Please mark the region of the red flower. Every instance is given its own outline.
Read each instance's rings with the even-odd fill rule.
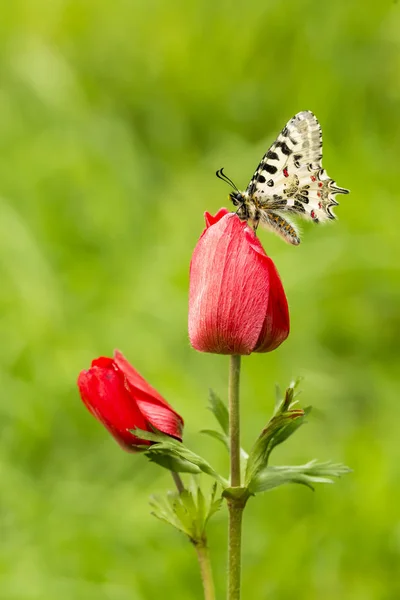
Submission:
[[[152,442],[139,440],[128,430],[137,428],[148,431],[156,429],[172,437],[182,440],[183,420],[162,397],[156,390],[151,387],[129,363],[119,351],[115,351],[114,358],[101,357],[92,361],[91,368],[80,372],[77,382],[82,399],[89,410],[109,431],[121,446],[128,451],[135,451],[137,445],[148,445]]]
[[[193,253],[190,270],[189,322],[189,336],[192,346],[199,351],[221,354],[239,354],[246,355],[252,352],[267,352],[276,349],[289,335],[289,315],[287,302],[281,281],[273,262],[266,254],[260,242],[252,230],[234,214],[221,208],[214,217],[205,212],[206,227]]]

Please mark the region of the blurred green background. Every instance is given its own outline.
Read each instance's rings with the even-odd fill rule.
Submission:
[[[172,487],[168,473],[138,457],[124,453],[82,405],[75,386],[77,375],[93,358],[118,348],[186,419],[186,443],[226,473],[227,457],[218,443],[197,433],[214,422],[206,406],[208,386],[226,397],[227,358],[196,353],[187,342],[188,269],[191,253],[203,227],[203,213],[227,204],[228,187],[214,177],[221,166],[243,189],[264,152],[291,115],[309,108],[320,118],[324,136],[324,166],[339,185],[352,189],[336,210],[339,221],[325,226],[303,225],[302,245],[293,248],[266,231],[259,236],[283,278],[291,310],[292,334],[276,353],[250,356],[243,361],[242,440],[248,449],[273,409],[275,381],[284,386],[296,375],[304,376],[302,401],[317,408],[308,425],[274,454],[274,464],[301,463],[313,458],[343,460],[355,471],[333,486],[319,487],[314,494],[300,486],[284,487],[251,500],[245,514],[243,592],[245,599],[306,600],[392,600],[400,598],[400,457],[398,403],[400,304],[398,171],[400,128],[400,6],[397,2],[228,1],[18,0],[3,4],[0,25],[0,290],[1,382],[0,598],[6,600],[149,600],[155,598],[202,598],[195,554],[184,538],[149,515],[148,496]],[[225,597],[226,508],[211,521],[209,530],[218,597]]]

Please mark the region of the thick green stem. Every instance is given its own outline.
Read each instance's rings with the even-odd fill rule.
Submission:
[[[240,487],[241,483],[240,464],[240,413],[239,394],[240,372],[240,363],[241,357],[233,354],[230,358],[229,385],[229,424],[230,446],[230,472],[231,480],[230,482],[232,487]],[[245,503],[241,498],[228,498],[229,520],[228,545],[228,600],[240,600],[241,568],[241,535],[242,515]]]
[[[236,500],[228,499],[229,519],[229,536],[228,559],[229,563],[228,568],[228,600],[240,600],[241,576],[241,539],[242,517],[244,506],[240,501],[239,504]]]
[[[204,600],[215,600],[215,590],[214,586],[212,570],[207,544],[204,540],[204,542],[196,543],[195,547],[199,564],[204,593]]]
[[[230,446],[230,474],[231,478],[230,483],[232,487],[239,487],[241,482],[240,469],[240,414],[239,395],[240,373],[241,355],[232,355],[230,358],[229,383],[229,424]]]

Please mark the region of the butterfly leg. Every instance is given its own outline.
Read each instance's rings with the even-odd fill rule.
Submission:
[[[255,210],[251,211],[251,212],[248,216],[248,223],[252,228],[255,234],[257,234],[257,232],[258,226],[260,222],[261,214],[260,210],[257,207]]]
[[[242,221],[249,221],[250,217],[248,209],[245,202],[242,202],[238,207],[235,213],[239,218]]]
[[[245,204],[243,201],[238,207],[235,213],[241,220],[245,220],[248,218],[246,209]]]

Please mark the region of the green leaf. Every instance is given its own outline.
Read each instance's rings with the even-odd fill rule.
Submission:
[[[215,499],[217,487],[216,483],[212,486],[211,490],[204,493],[198,484],[194,482],[180,494],[176,493],[170,493],[166,496],[155,496],[151,498],[152,514],[156,517],[171,525],[188,536],[193,543],[198,543],[205,540],[205,532],[206,526],[209,520],[219,509],[223,498]]]
[[[154,463],[176,473],[186,473],[197,474],[201,473],[201,469],[196,465],[189,461],[160,452],[160,453],[154,451],[150,453],[149,452],[145,453],[150,462]]]
[[[275,447],[289,438],[304,422],[312,407],[302,409],[297,406],[297,397],[300,392],[298,388],[301,380],[299,377],[289,385],[283,398],[280,388],[276,385],[276,401],[274,414],[256,441],[249,455],[245,477],[245,486],[250,494],[255,494],[288,483],[298,483],[313,489],[313,483],[333,483],[332,479],[350,471],[348,467],[341,464],[329,463],[319,463],[315,461],[295,467],[288,466],[278,467],[272,467],[268,466],[270,454]],[[224,495],[229,495],[232,491],[228,488],[224,491]]]
[[[161,520],[171,525],[186,534],[188,534],[188,530],[182,523],[177,516],[174,507],[177,494],[175,493],[170,493],[165,496],[152,496],[150,499],[150,505],[153,509],[151,514]]]
[[[188,536],[190,533],[190,527],[188,528],[181,520],[176,513],[175,509],[175,505],[177,494],[176,493],[166,496],[152,496],[150,499],[150,505],[152,508],[151,514],[157,518],[171,525]]]
[[[229,452],[229,441],[227,436],[220,432],[219,431],[206,429],[207,430],[201,430],[200,433],[205,434],[216,439],[222,443]]]
[[[182,493],[176,496],[174,508],[176,516],[191,538],[195,536],[198,528],[198,523],[197,508],[192,495],[186,488]]]
[[[199,522],[205,522],[207,514],[207,508],[208,508],[206,504],[205,498],[200,487],[200,485],[197,490],[197,509]]]
[[[309,413],[310,408],[304,410],[300,409],[290,410],[286,412],[276,414],[269,422],[260,435],[250,453],[248,460],[245,479],[247,486],[253,478],[259,471],[267,466],[270,454],[275,447],[280,444],[293,434],[304,422],[305,417]]]
[[[348,467],[340,463],[324,462],[319,464],[315,459],[304,465],[292,466],[266,467],[256,474],[250,483],[248,487],[250,493],[254,494],[266,491],[278,486],[289,483],[296,483],[304,485],[313,490],[313,484],[320,483],[333,483],[332,478],[337,477],[352,471]]]
[[[290,411],[282,415],[282,426],[277,428],[273,436],[272,437],[270,451],[278,445],[282,443],[287,439],[302,425],[306,422],[305,419],[310,413],[313,407],[309,406],[304,409],[299,409]],[[288,421],[285,425],[285,419],[288,419]]]
[[[227,408],[224,402],[218,397],[214,391],[210,389],[209,392],[209,397],[210,409],[214,415],[220,425],[222,430],[225,435],[229,435],[229,413]]]
[[[189,450],[183,443],[160,432],[149,432],[137,429],[131,431],[131,433],[140,439],[155,442],[151,445],[146,447],[145,454],[150,460],[164,467],[177,472],[199,472],[193,466],[216,479],[223,487],[227,487],[228,482],[218,474],[206,460]]]
[[[139,429],[140,428],[137,428],[129,430],[133,435],[139,439],[147,441],[158,442],[171,441],[175,441],[178,445],[180,442],[169,436],[159,431],[155,430],[151,432]]]
[[[221,497],[216,500],[213,501],[210,505],[210,506],[207,518],[207,523],[211,517],[217,512],[220,510],[223,500],[223,498]]]
[[[276,400],[275,407],[274,416],[284,413],[293,408],[293,406],[298,402],[294,399],[301,393],[298,387],[303,378],[301,377],[297,377],[296,380],[291,382],[289,386],[286,390],[284,398],[282,397],[282,393],[278,385],[276,385]]]
[[[279,385],[277,384],[275,384],[275,405],[274,414],[276,414],[279,410],[281,406],[284,399],[282,392]]]
[[[229,452],[229,437],[220,432],[215,430],[206,430],[201,430],[200,433],[205,434],[221,442]],[[248,457],[248,453],[242,448],[240,448],[241,470],[243,473],[246,469]]]
[[[215,513],[218,512],[222,504],[223,500],[222,496],[216,499],[217,488],[217,484],[215,481],[210,493],[205,497],[206,509],[204,512],[204,527]]]

